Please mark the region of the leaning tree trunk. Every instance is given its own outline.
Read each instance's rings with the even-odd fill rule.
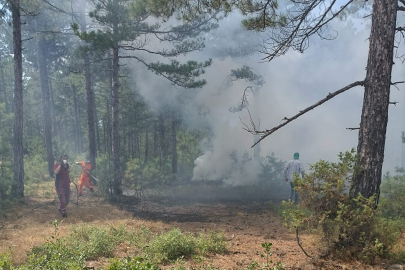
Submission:
[[[39,74],[40,78],[41,94],[42,107],[44,126],[45,144],[46,148],[47,160],[48,173],[50,177],[54,177],[53,167],[54,163],[54,159],[52,145],[52,122],[50,108],[50,94],[49,86],[47,65],[46,46],[46,42],[44,37],[40,36],[37,41],[38,61]]]
[[[394,37],[395,32],[398,1],[388,0],[375,0],[373,6],[372,23],[371,30],[369,51],[363,106],[360,126],[357,151],[358,155],[357,169],[354,179],[352,189],[352,195],[356,196],[360,194],[368,198],[375,194],[379,196],[386,135],[386,129],[388,121],[388,114],[389,98],[391,82],[391,74],[393,62]]]
[[[13,141],[14,157],[14,181],[12,187],[12,192],[15,197],[24,197],[24,173],[23,150],[23,94],[22,71],[22,51],[21,28],[20,1],[18,0],[10,1],[13,26],[13,41],[14,63],[14,74],[15,78],[14,93],[14,137]]]

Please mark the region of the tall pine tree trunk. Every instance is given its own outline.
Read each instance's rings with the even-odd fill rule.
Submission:
[[[256,85],[253,89],[253,98],[255,106],[254,107],[254,121],[258,123],[260,123],[259,111],[260,105],[260,90],[259,86]],[[261,151],[260,142],[254,147],[253,160],[258,164],[259,164],[261,160]],[[256,142],[260,139],[260,135],[256,134],[254,134],[253,137],[253,143],[256,144]]]
[[[175,174],[178,172],[178,163],[177,144],[177,122],[174,111],[172,114],[171,128],[172,142],[172,173]]]
[[[154,158],[157,157],[158,153],[158,144],[157,127],[157,122],[155,119],[153,122],[153,156]]]
[[[8,113],[10,112],[8,100],[7,89],[7,84],[5,80],[4,71],[4,69],[2,59],[0,54],[0,71],[1,81],[1,85],[3,92],[5,107],[5,112]]]
[[[112,49],[112,85],[111,98],[112,120],[112,141],[113,175],[113,192],[115,201],[122,193],[121,165],[120,162],[120,150],[119,125],[119,72],[119,51],[118,46]]]
[[[81,133],[81,129],[79,113],[79,107],[77,93],[77,88],[73,83],[71,86],[73,94],[73,113],[75,121],[74,127],[75,139],[75,148],[77,153],[81,153],[83,149],[83,145]]]
[[[54,161],[52,145],[52,123],[50,107],[50,100],[48,75],[47,64],[47,43],[44,37],[39,34],[37,41],[38,63],[39,74],[40,78],[41,94],[42,107],[44,126],[45,144],[46,148],[47,160],[47,164],[49,176],[53,178],[54,174],[53,169]]]
[[[89,55],[87,51],[84,54],[84,68],[85,80],[87,112],[88,136],[88,144],[89,142],[88,151],[89,159],[93,166],[93,170],[96,166],[96,161],[97,151],[96,146],[95,123],[95,103],[93,90],[91,86],[90,63]],[[85,4],[85,0],[81,0],[82,6],[80,13],[80,23],[82,32],[86,32],[86,23],[84,10]]]
[[[158,126],[160,138],[160,155],[163,160],[165,160],[167,156],[166,146],[165,139],[165,131],[164,120],[164,116],[163,109],[161,109],[161,110],[158,117],[159,128]]]
[[[24,172],[23,149],[23,98],[22,67],[22,50],[21,27],[20,0],[10,0],[10,7],[12,15],[13,29],[13,42],[14,64],[14,75],[15,79],[14,92],[14,134],[13,141],[14,163],[14,181],[12,187],[12,194],[16,197],[24,198]]]
[[[46,49],[47,51],[46,40],[40,33],[37,41],[38,61],[39,78],[41,88],[42,113],[44,121],[45,144],[46,152],[46,160],[48,164],[48,172],[50,177],[53,177],[53,168],[54,160],[52,148],[52,123],[50,102],[49,91],[48,71]]]
[[[352,195],[356,196],[360,194],[368,198],[375,194],[379,195],[384,154],[386,131],[388,120],[388,111],[391,80],[391,74],[393,62],[394,37],[395,31],[398,1],[388,0],[375,0],[373,4],[372,22],[370,39],[369,54],[368,58],[364,97],[357,149],[359,159],[357,165],[358,170],[355,175],[352,188]]]
[[[149,137],[148,130],[148,126],[146,123],[145,132],[145,150],[144,163],[147,163],[148,162],[149,150]]]

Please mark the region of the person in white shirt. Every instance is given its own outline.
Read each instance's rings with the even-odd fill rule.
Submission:
[[[296,174],[300,177],[303,177],[305,171],[301,162],[299,159],[299,153],[295,152],[293,156],[293,160],[288,161],[285,166],[284,169],[284,175],[285,181],[290,183],[291,190],[289,200],[293,200],[293,195],[294,197],[294,201],[297,202],[298,200],[298,195],[296,191],[294,189],[294,174]]]

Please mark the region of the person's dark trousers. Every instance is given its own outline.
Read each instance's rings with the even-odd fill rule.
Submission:
[[[64,216],[67,215],[67,210],[66,208],[69,203],[70,197],[70,186],[57,185],[59,186],[55,188],[60,202],[59,212]]]
[[[294,183],[292,182],[290,182],[291,190],[289,200],[291,201],[293,198],[294,195],[294,201],[297,202],[298,202],[298,193],[295,189],[294,191]]]

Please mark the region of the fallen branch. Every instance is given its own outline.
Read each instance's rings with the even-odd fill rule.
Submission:
[[[297,114],[294,116],[290,118],[284,117],[285,122],[269,130],[259,131],[254,128],[253,130],[244,128],[244,129],[253,134],[263,134],[259,140],[252,145],[252,148],[256,145],[262,140],[284,126],[311,110],[338,95],[354,87],[358,86],[362,86],[364,85],[364,81],[357,81],[351,84],[350,84],[343,88],[332,93],[330,93],[323,99],[319,101],[313,105],[301,111]],[[251,121],[253,121],[252,118]]]
[[[296,236],[297,242],[299,246],[306,256],[312,259],[313,257],[309,255],[308,254],[303,248],[300,242],[299,235],[299,231],[298,227],[295,227],[296,231]]]

